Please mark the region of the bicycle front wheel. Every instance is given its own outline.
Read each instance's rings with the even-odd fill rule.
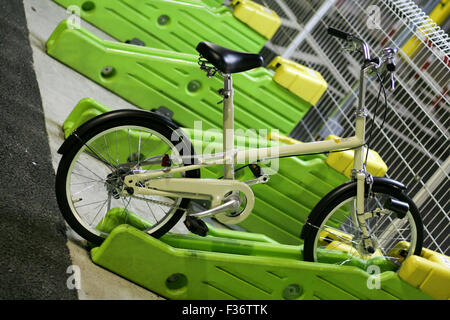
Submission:
[[[85,239],[95,244],[100,244],[107,236],[111,230],[105,218],[109,215],[109,221],[119,220],[132,225],[137,224],[154,237],[160,237],[171,229],[182,217],[190,199],[174,197],[153,196],[127,193],[123,180],[126,175],[163,169],[161,158],[169,156],[172,160],[172,167],[184,165],[182,158],[184,150],[192,150],[179,145],[190,145],[186,137],[176,134],[175,129],[158,121],[152,121],[149,116],[121,117],[106,121],[92,128],[83,137],[83,141],[66,152],[61,159],[56,176],[56,196],[61,211],[66,221],[72,229]],[[194,170],[165,177],[176,177],[199,178],[199,170]]]
[[[344,265],[356,258],[368,261],[373,258],[383,257],[397,264],[407,257],[413,254],[420,255],[423,241],[423,228],[419,212],[413,201],[399,188],[374,182],[371,193],[365,197],[365,222],[371,241],[375,247],[368,251],[363,242],[364,237],[358,225],[353,217],[356,211],[356,184],[332,199],[329,203],[319,203],[313,210],[308,220],[307,231],[304,235],[304,260],[308,261],[330,263]],[[383,208],[389,198],[409,204],[409,211],[404,215],[398,215],[394,212]],[[408,245],[398,246],[402,243]]]

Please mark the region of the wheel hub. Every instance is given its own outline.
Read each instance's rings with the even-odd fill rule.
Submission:
[[[364,238],[362,234],[361,233],[354,237],[354,241],[353,246],[361,256],[361,257],[370,256],[374,254],[378,248],[379,247],[378,242],[377,242],[375,237],[371,236],[370,237],[370,241],[364,240]],[[369,245],[365,245],[369,242],[371,244]]]
[[[130,174],[131,170],[128,168],[119,168],[107,175],[105,183],[105,186],[108,192],[108,194],[111,194],[115,199],[119,199],[124,189],[124,177]]]

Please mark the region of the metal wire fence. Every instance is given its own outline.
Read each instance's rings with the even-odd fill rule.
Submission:
[[[448,141],[449,116],[450,112],[448,93],[450,74],[450,43],[448,35],[440,28],[411,0],[321,0],[317,1],[277,0],[256,0],[275,11],[282,19],[282,25],[274,37],[261,52],[267,62],[279,54],[319,71],[328,83],[327,91],[317,105],[307,113],[290,135],[305,142],[324,138],[331,134],[346,136],[353,134],[354,110],[357,100],[360,62],[356,56],[341,50],[341,43],[327,34],[327,27],[331,26],[358,35],[369,43],[375,54],[385,47],[394,46],[399,49],[396,77],[398,86],[395,92],[388,95],[388,106],[386,120],[380,131],[384,109],[379,105],[374,131],[377,136],[370,141],[370,147],[378,152],[389,167],[387,176],[405,183],[408,187],[408,194],[413,198],[422,214],[425,227],[424,234],[424,246],[442,253],[449,254],[450,208],[449,199],[450,181],[449,177],[450,165]],[[374,79],[369,82],[366,103],[372,118],[378,94],[378,85]],[[416,0],[423,5],[425,1]]]

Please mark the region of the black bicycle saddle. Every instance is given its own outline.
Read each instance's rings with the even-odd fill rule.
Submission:
[[[229,49],[210,42],[203,41],[197,45],[196,49],[201,55],[204,58],[220,71],[227,74],[243,72],[263,65],[263,57],[258,54],[244,52],[240,52]]]

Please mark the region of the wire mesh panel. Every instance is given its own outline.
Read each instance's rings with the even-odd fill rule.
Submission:
[[[327,34],[328,26],[356,34],[368,42],[376,55],[385,47],[394,47],[398,49],[396,80],[398,86],[394,93],[388,93],[388,108],[385,115],[383,95],[377,107],[376,101],[379,96],[379,86],[375,77],[369,81],[366,102],[369,113],[369,131],[371,117],[376,116],[370,147],[378,152],[389,167],[387,176],[405,183],[408,188],[408,193],[418,205],[424,222],[424,246],[449,255],[450,233],[449,215],[450,165],[448,142],[449,116],[450,112],[448,93],[450,74],[450,43],[448,35],[441,29],[411,0],[380,0],[376,1],[358,0],[297,1],[293,0],[260,0],[259,2],[275,10],[282,19],[282,26],[270,43],[261,52],[269,62],[274,55],[282,55],[316,70],[327,80],[329,88],[316,107],[311,109],[290,135],[304,141],[323,139],[330,134],[349,136],[353,134],[354,111],[357,101],[360,58],[356,55],[341,50],[342,43]],[[429,11],[431,1],[427,1]]]

